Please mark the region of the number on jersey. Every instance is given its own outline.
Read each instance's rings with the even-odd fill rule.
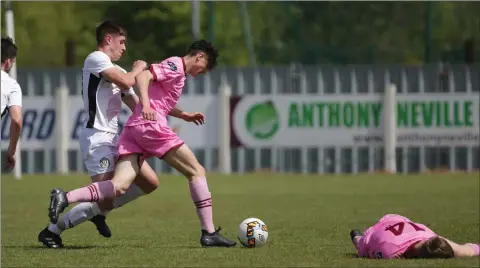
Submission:
[[[424,231],[426,230],[422,228],[411,222],[399,222],[386,228],[385,231],[391,231],[393,235],[398,236],[402,235],[404,229],[405,223],[407,223],[411,225],[415,230],[416,231]]]

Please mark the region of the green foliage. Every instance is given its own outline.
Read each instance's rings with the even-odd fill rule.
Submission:
[[[97,8],[94,3],[66,2],[12,2],[12,7],[14,11],[15,33],[15,41],[19,48],[17,61],[20,66],[39,67],[53,67],[64,65],[65,59],[65,42],[70,38],[77,42],[77,63],[82,62],[85,55],[95,48],[94,28],[96,21],[90,18],[97,18],[102,15],[102,11]],[[5,35],[5,22],[2,20],[2,34]],[[4,2],[2,2],[2,14],[4,14]]]
[[[419,64],[425,60],[426,47],[430,48],[431,59],[435,61],[447,57],[456,61],[464,60],[463,43],[467,38],[476,38],[477,56],[479,52],[480,6],[470,2],[387,2],[247,2],[251,31],[257,62],[262,65],[275,65],[296,62],[307,64],[338,63],[398,63]],[[192,40],[191,25],[191,2],[108,1],[104,2],[13,2],[15,21],[15,35],[19,50],[18,62],[20,66],[37,67],[59,67],[65,64],[65,42],[70,39],[76,42],[76,64],[81,66],[85,56],[95,48],[94,28],[99,22],[107,18],[115,19],[123,23],[129,32],[127,51],[120,64],[129,66],[136,58],[154,62],[169,56],[184,54]],[[214,33],[214,43],[220,50],[220,65],[245,66],[250,64],[242,18],[240,14],[238,2],[200,2],[201,16],[201,36],[208,39],[210,30]],[[209,11],[210,6],[214,6],[212,18]],[[5,23],[2,19],[2,32],[5,33]],[[430,14],[431,21],[430,29],[427,22]],[[431,38],[427,39],[429,30]]]

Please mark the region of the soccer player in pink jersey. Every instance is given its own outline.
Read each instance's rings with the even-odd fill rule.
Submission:
[[[383,217],[373,226],[367,229],[363,234],[358,230],[351,230],[350,235],[353,243],[358,251],[357,256],[373,259],[414,258],[445,258],[462,257],[479,256],[480,250],[480,245],[471,243],[460,245],[436,234],[426,226],[420,223],[416,223],[403,216],[394,214],[388,214]]]
[[[186,56],[180,57],[170,57],[157,64],[151,64],[150,68],[136,76],[136,83],[139,93],[140,100],[133,113],[126,122],[118,143],[119,157],[112,180],[93,183],[86,187],[74,190],[67,193],[57,188],[52,190],[49,211],[50,220],[54,223],[58,218],[60,213],[70,204],[78,202],[87,202],[98,201],[120,196],[127,190],[137,175],[145,159],[152,156],[161,158],[185,176],[188,180],[192,200],[196,207],[202,229],[200,242],[203,247],[233,247],[237,243],[224,237],[219,233],[220,229],[216,230],[213,223],[211,194],[208,187],[205,170],[188,147],[168,125],[167,114],[197,124],[204,124],[204,115],[198,112],[188,113],[175,108],[183,89],[187,73],[194,77],[207,72],[215,67],[218,54],[217,50],[208,42],[201,40],[193,42]]]

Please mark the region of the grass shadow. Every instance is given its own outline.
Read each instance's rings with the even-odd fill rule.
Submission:
[[[348,258],[352,258],[357,259],[358,257],[356,253],[352,253],[350,252],[348,253],[344,253],[343,255]]]
[[[2,248],[11,248],[29,250],[79,250],[86,249],[101,248],[98,246],[93,245],[77,246],[65,246],[64,248],[56,249],[48,248],[44,246],[40,245],[27,245],[23,246],[13,245],[10,245],[6,246],[2,246]]]

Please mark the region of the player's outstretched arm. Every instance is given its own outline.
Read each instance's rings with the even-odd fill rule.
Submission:
[[[173,108],[169,113],[168,115],[174,117],[182,119],[182,116],[185,112],[177,108]]]
[[[201,125],[205,124],[205,117],[202,113],[198,112],[185,112],[177,108],[173,108],[169,113],[170,116],[176,117],[182,119],[187,122],[193,122],[197,125]]]
[[[449,240],[445,238],[444,238],[450,245],[454,251],[455,257],[466,257],[479,256],[480,252],[480,245],[476,244],[473,244],[469,243],[461,245]]]
[[[135,77],[143,71],[147,66],[146,61],[136,60],[133,65],[132,71],[127,73],[123,73],[119,68],[113,67],[107,69],[101,72],[101,75],[105,77],[109,81],[113,83],[123,90],[128,90],[135,85]]]

